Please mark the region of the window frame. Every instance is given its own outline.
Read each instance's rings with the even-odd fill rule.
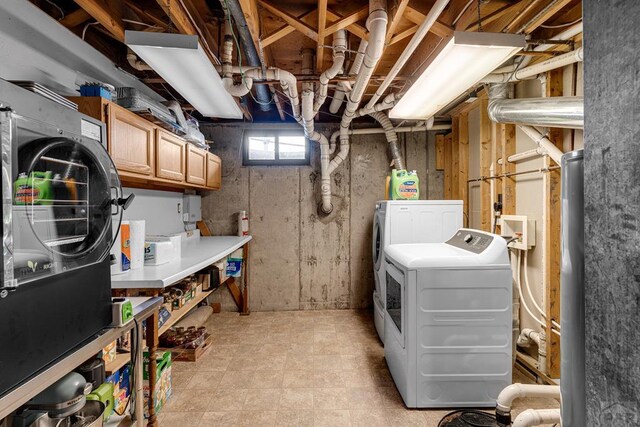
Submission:
[[[243,166],[306,166],[310,165],[310,146],[309,141],[302,130],[288,129],[261,129],[248,131],[244,133],[242,144],[242,156]],[[248,141],[251,136],[275,137],[275,159],[249,159],[249,145]],[[279,144],[280,136],[300,136],[304,138],[305,144],[305,155],[303,159],[279,159]]]

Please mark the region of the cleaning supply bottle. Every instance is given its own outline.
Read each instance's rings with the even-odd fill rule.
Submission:
[[[54,197],[54,192],[52,186],[53,173],[49,171],[44,172],[32,172],[28,177],[26,173],[20,173],[14,184],[14,205],[26,205],[30,204],[43,205],[47,205],[51,204]]]
[[[415,200],[419,199],[419,179],[416,171],[397,170],[393,169],[391,173],[391,183],[390,187],[391,197],[392,200]]]

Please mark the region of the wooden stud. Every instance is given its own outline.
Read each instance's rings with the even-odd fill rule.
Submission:
[[[388,24],[387,31],[385,39],[385,44],[389,45],[392,38],[398,26],[404,15],[406,7],[407,7],[409,0],[400,0],[395,9],[395,13],[394,13],[390,23]]]
[[[98,0],[74,0],[77,4],[103,26],[117,40],[124,43],[124,33],[125,29],[120,17],[116,15],[115,11],[111,10],[109,6]]]
[[[531,33],[543,24],[557,13],[564,7],[573,0],[561,0],[551,6],[546,12],[536,18],[535,21],[529,23],[524,30],[525,35]]]
[[[552,320],[560,324],[560,284],[561,240],[561,177],[560,170],[554,170],[545,174],[544,178],[546,203],[545,210],[545,261],[546,304],[545,311],[547,315],[546,325],[547,343],[547,362],[546,373],[553,378],[558,378],[560,374],[560,340],[558,335],[552,332]],[[546,87],[546,97],[562,96],[563,88],[563,73],[562,69],[547,72]],[[549,132],[549,138],[559,149],[563,149],[563,129],[552,128]],[[553,164],[547,155],[545,161],[545,167]]]
[[[442,38],[447,38],[453,34],[453,28],[436,20],[429,31]],[[427,17],[417,10],[410,6],[407,6],[405,10],[404,16],[410,21],[417,25],[421,25]]]
[[[155,356],[158,346],[158,321],[159,317],[157,309],[146,321],[146,342],[149,354],[148,374],[150,390],[154,390],[158,379],[156,376],[156,360]],[[158,422],[155,411],[154,399],[149,399],[148,404],[149,415],[147,427],[154,427],[158,425]],[[141,363],[142,361],[137,362]]]
[[[452,134],[450,133],[444,137],[444,198],[448,200],[452,199],[452,138]]]
[[[318,37],[316,57],[316,68],[317,72],[322,72],[324,59],[324,51],[325,29],[327,21],[327,0],[318,0]]]
[[[511,124],[500,124],[498,130],[499,139],[501,144],[500,154],[503,160],[501,171],[504,174],[512,173],[516,171],[516,165],[506,161],[508,157],[516,153],[516,132],[515,125]],[[507,215],[512,215],[516,213],[516,183],[513,177],[504,177],[501,179],[502,209],[502,214]]]
[[[459,200],[459,130],[459,117],[452,117],[451,142],[451,158],[452,156],[451,165],[451,199],[455,200]]]
[[[243,256],[242,277],[243,291],[242,308],[241,315],[250,315],[249,300],[249,243],[246,243],[243,247]]]
[[[444,153],[444,149],[445,135],[441,134],[436,135],[435,148],[435,153],[436,157],[435,160],[436,170],[443,171],[445,168]]]
[[[325,35],[333,34],[335,32],[341,29],[344,29],[348,27],[367,17],[369,13],[369,9],[368,5],[361,8],[355,12],[345,17],[340,17],[338,21],[332,24],[325,29]],[[334,11],[333,15],[338,16]],[[329,12],[327,16],[330,16]]]
[[[492,160],[492,154],[491,121],[488,115],[488,99],[480,99],[480,176],[485,177],[490,176],[490,167]],[[491,205],[491,187],[488,180],[483,180],[480,185],[481,195],[481,201],[480,205],[481,215],[481,230],[491,232],[491,221],[493,209]]]
[[[270,3],[265,0],[258,0],[258,4],[266,10],[284,21],[309,38],[317,42],[318,40],[318,33],[312,28],[294,16],[274,5]]]
[[[235,278],[231,277],[227,281],[227,287],[234,300],[239,311],[243,311],[243,298],[241,290],[236,282]]]
[[[79,25],[84,23],[90,19],[91,15],[87,11],[82,8],[77,10],[66,15],[63,19],[59,21],[62,25],[69,29],[77,27]]]
[[[469,158],[469,144],[468,121],[468,113],[464,112],[458,116],[458,134],[459,148],[458,152],[459,156],[458,164],[459,170],[459,189],[458,191],[459,197],[463,202],[463,211],[468,219],[469,204],[468,201],[468,188]]]

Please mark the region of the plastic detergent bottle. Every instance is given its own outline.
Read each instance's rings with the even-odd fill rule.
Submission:
[[[20,205],[34,204],[41,205],[49,205],[54,198],[53,189],[51,184],[53,176],[51,171],[45,172],[33,172],[27,177],[27,173],[20,173],[14,184],[14,205]]]
[[[393,169],[391,173],[391,178],[390,191],[391,195],[390,199],[395,200],[415,200],[419,199],[419,180],[416,171],[397,170]]]

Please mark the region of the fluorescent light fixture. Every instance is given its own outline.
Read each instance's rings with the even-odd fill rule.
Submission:
[[[456,31],[443,49],[427,67],[424,71],[390,112],[389,118],[423,120],[433,116],[523,48],[526,43],[524,35],[500,33],[470,32],[460,32]]]
[[[235,100],[224,88],[220,76],[199,43],[197,36],[193,35],[132,31],[126,30],[125,35],[125,44],[130,48],[205,117],[212,117],[234,119],[242,119],[242,113]]]

